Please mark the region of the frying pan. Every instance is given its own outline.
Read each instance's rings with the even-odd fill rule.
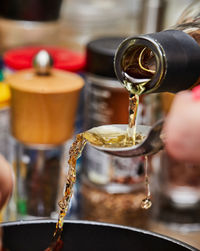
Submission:
[[[158,234],[134,228],[117,225],[102,223],[83,221],[65,221],[62,239],[64,242],[64,246],[63,251],[157,251],[155,250],[164,251],[196,251],[198,250],[182,242]],[[55,227],[56,221],[39,220],[35,221],[25,221],[2,224],[4,231],[3,241],[5,249],[6,247],[10,251],[42,251],[49,246]]]

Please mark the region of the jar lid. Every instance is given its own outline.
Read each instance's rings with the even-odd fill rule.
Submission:
[[[27,70],[22,70],[10,75],[6,78],[6,81],[10,86],[13,89],[19,90],[25,92],[47,94],[73,92],[79,90],[83,87],[84,83],[83,79],[77,74],[61,70],[53,69],[51,70],[51,74],[47,75],[37,75],[34,69],[29,69]]]
[[[10,90],[8,85],[4,83],[0,83],[0,108],[7,106],[8,106],[10,99]]]
[[[116,77],[113,64],[115,52],[120,43],[126,38],[123,37],[103,37],[92,41],[87,44],[86,51],[86,71],[89,73],[93,74],[112,78],[116,78]]]
[[[53,59],[54,63],[53,67],[59,69],[74,72],[82,71],[85,65],[85,55],[74,52],[67,49],[53,47],[43,46],[36,47],[24,47],[7,51],[4,55],[3,57],[5,65],[10,68],[16,70],[20,70],[30,68],[32,67],[32,63],[33,59],[37,53],[41,50],[45,50],[50,54]]]

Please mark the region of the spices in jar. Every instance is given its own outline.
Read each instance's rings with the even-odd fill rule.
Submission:
[[[145,228],[146,226],[149,214],[149,211],[141,209],[141,202],[144,198],[144,191],[143,186],[137,189],[127,193],[110,193],[106,191],[85,183],[82,187],[82,195],[84,199],[83,207],[82,209],[85,220],[92,220],[113,223],[123,225]]]

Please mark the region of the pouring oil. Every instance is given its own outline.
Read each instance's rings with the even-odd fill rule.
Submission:
[[[127,139],[126,137],[127,144],[130,143],[133,145],[137,144],[136,140],[136,120],[138,108],[139,102],[139,96],[136,94],[130,94],[129,101],[129,122],[127,130]]]
[[[153,69],[154,65],[154,61],[150,51],[146,48],[139,47],[133,56],[128,50],[126,57],[132,57],[132,60],[127,60],[132,63],[128,65],[126,60],[124,60],[124,75],[126,76],[126,80],[124,84],[130,93],[129,102],[129,122],[128,126],[127,131],[118,131],[114,132],[112,131],[108,133],[101,131],[90,130],[83,133],[77,135],[75,140],[72,145],[69,152],[69,162],[68,160],[69,168],[65,188],[64,195],[62,199],[59,203],[60,210],[58,220],[51,244],[45,251],[60,251],[63,245],[61,238],[62,233],[63,229],[64,218],[67,213],[69,208],[69,204],[72,196],[73,190],[73,186],[76,180],[76,164],[77,160],[80,156],[86,143],[89,142],[94,145],[98,146],[109,147],[113,148],[116,147],[128,147],[140,143],[144,137],[140,134],[136,134],[136,121],[137,113],[139,102],[139,95],[148,87],[148,83],[155,72]],[[143,209],[147,209],[151,207],[150,190],[148,174],[148,159],[145,155],[145,176],[146,194],[146,198],[142,201],[141,206]],[[135,81],[135,84],[130,84],[129,79],[134,77]]]
[[[53,238],[49,247],[45,251],[60,251],[63,245],[61,238],[62,233],[63,229],[64,218],[67,213],[69,208],[69,204],[73,193],[73,186],[76,180],[76,164],[77,160],[80,156],[86,143],[89,142],[96,145],[103,146],[119,147],[130,146],[131,144],[129,141],[127,144],[127,132],[121,133],[115,133],[107,135],[88,131],[77,135],[75,140],[70,148],[69,152],[69,156],[70,156],[68,161],[69,167],[65,188],[64,195],[62,199],[59,203],[60,210],[58,220],[55,231],[53,235]],[[142,137],[140,134],[136,134],[136,139],[135,143],[139,143],[142,139]]]
[[[69,168],[65,188],[64,195],[62,199],[59,203],[60,210],[58,220],[51,244],[45,251],[59,251],[62,247],[62,243],[61,236],[63,229],[64,218],[68,211],[70,202],[73,192],[73,186],[76,180],[76,164],[77,160],[80,156],[87,141],[91,143],[97,145],[115,147],[130,146],[130,141],[128,145],[126,140],[127,136],[127,133],[115,133],[107,135],[98,133],[92,133],[88,131],[77,135],[75,140],[70,148],[69,153],[69,158],[68,162]],[[143,139],[139,133],[136,137],[136,142],[139,142]]]
[[[136,136],[136,120],[137,112],[139,101],[139,95],[151,89],[150,82],[156,72],[156,60],[155,56],[152,51],[148,48],[143,46],[138,46],[136,47],[130,47],[125,53],[123,57],[121,62],[123,71],[122,72],[123,77],[124,75],[124,80],[123,84],[130,94],[129,102],[129,124],[128,133],[130,139],[132,137],[133,143]],[[150,188],[148,173],[148,158],[149,157],[145,156],[144,167],[145,165],[145,175],[146,197],[142,200],[141,207],[144,209],[148,209],[152,206]]]
[[[148,170],[148,156],[143,157],[145,158],[144,164],[145,178],[146,193],[146,197],[142,200],[141,207],[144,209],[148,209],[152,206],[151,197],[150,185],[149,181]]]
[[[60,210],[58,220],[56,226],[55,232],[54,232],[52,241],[50,245],[45,251],[58,251],[62,248],[63,242],[62,244],[61,236],[63,229],[64,218],[68,211],[70,202],[73,192],[73,186],[76,180],[76,162],[78,158],[79,158],[86,143],[86,139],[83,136],[83,134],[78,134],[75,140],[70,148],[69,153],[70,156],[68,161],[69,167],[66,184],[65,187],[64,195],[62,199],[59,203]]]

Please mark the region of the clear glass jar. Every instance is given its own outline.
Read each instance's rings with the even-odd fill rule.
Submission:
[[[57,204],[58,198],[62,196],[59,189],[60,186],[64,187],[64,181],[62,178],[62,173],[63,163],[61,162],[63,158],[63,152],[64,146],[50,147],[48,150],[47,147],[43,149],[42,148],[30,147],[17,142],[14,145],[15,149],[14,153],[15,153],[13,164],[15,170],[16,180],[15,196],[16,200],[17,214],[17,219],[29,219],[37,217],[42,217],[51,218],[58,208]]]
[[[153,218],[157,221],[166,226],[178,231],[199,231],[200,227],[200,165],[196,165],[189,163],[178,162],[172,158],[164,151],[159,155],[160,162],[158,171],[156,179],[157,183],[155,191],[155,198]]]

